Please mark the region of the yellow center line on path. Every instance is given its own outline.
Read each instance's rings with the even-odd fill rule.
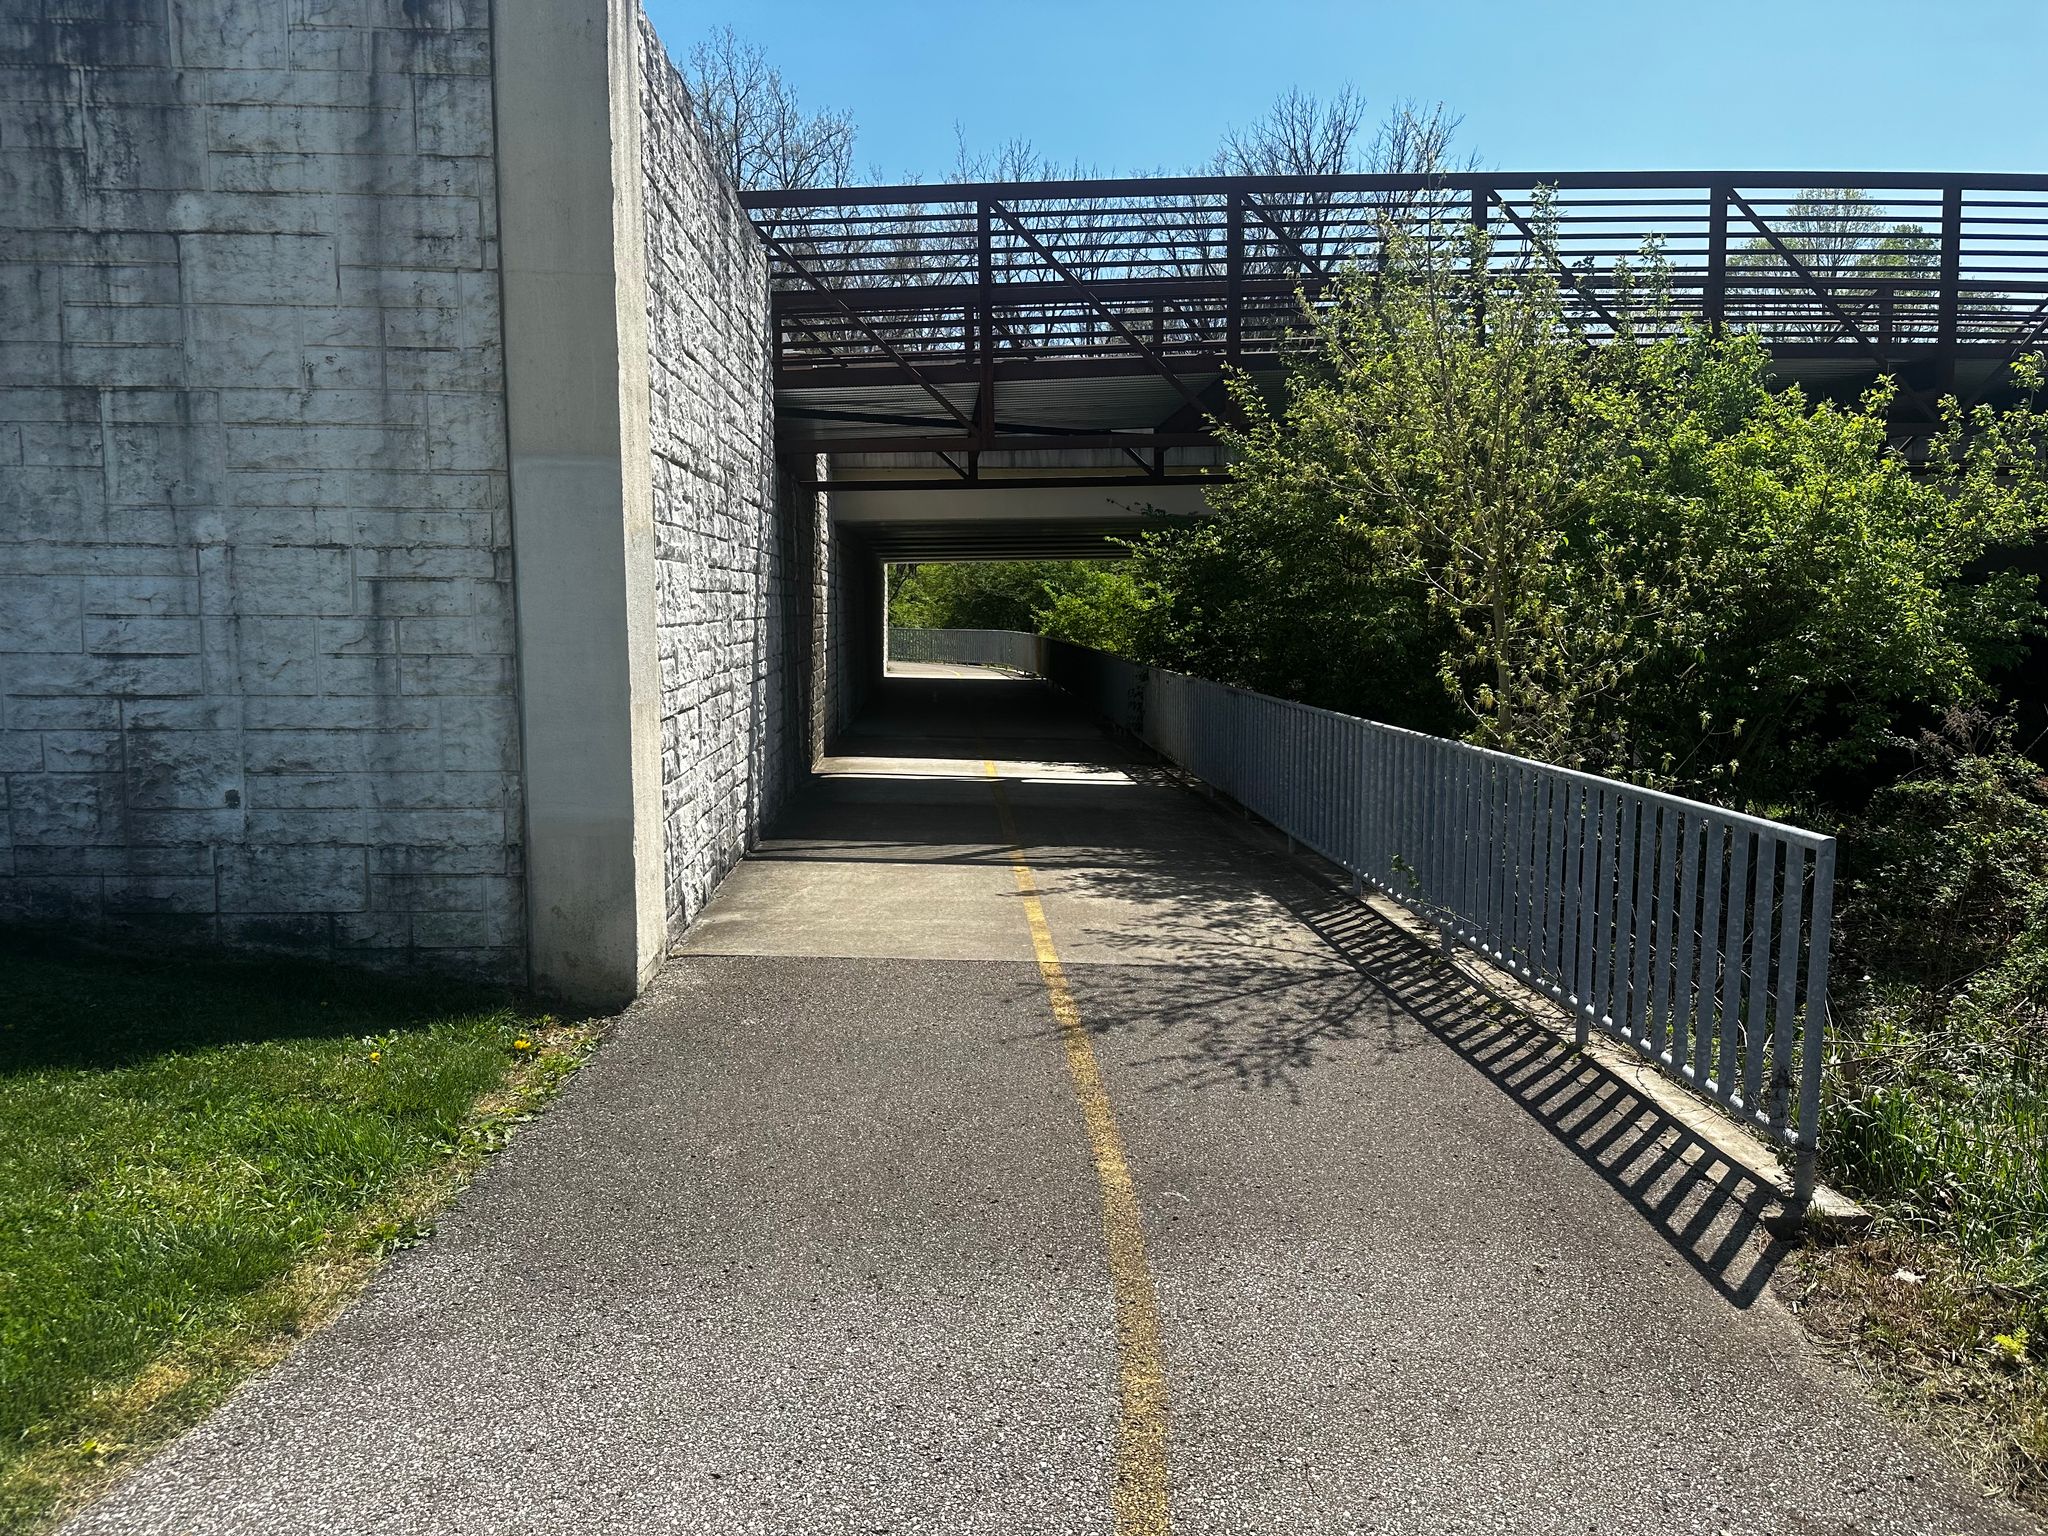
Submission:
[[[1101,1194],[1103,1228],[1112,1285],[1119,1360],[1120,1408],[1111,1507],[1118,1536],[1167,1536],[1170,1524],[1166,1459],[1166,1402],[1157,1296],[1147,1262],[1139,1206],[1114,1113],[1096,1057],[1054,945],[1035,880],[995,760],[984,760],[1029,926],[1037,965],[1058,1025],[1068,1070],[1081,1111]]]

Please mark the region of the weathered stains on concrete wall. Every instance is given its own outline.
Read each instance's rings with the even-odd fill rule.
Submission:
[[[516,975],[522,966],[521,820],[505,489],[487,0],[131,0],[118,6],[11,0],[0,11],[0,848],[0,914],[73,917],[230,941],[329,950],[356,958]]]
[[[804,574],[816,540],[814,497],[777,495],[767,265],[763,248],[692,117],[682,81],[642,17],[646,255],[667,917],[672,934],[693,919],[724,874],[751,846],[809,764],[810,735],[803,673],[809,659],[812,592]]]

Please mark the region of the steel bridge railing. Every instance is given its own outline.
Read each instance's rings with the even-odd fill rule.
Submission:
[[[1593,339],[1612,333],[1625,314],[1640,335],[1692,325],[1760,334],[1781,358],[1835,359],[1902,374],[1908,390],[1952,389],[1957,360],[1973,359],[1972,376],[2002,377],[2004,363],[2048,339],[2048,176],[1726,171],[1291,177],[1193,177],[756,192],[744,198],[772,259],[779,378],[785,387],[821,388],[889,375],[923,387],[946,430],[987,445],[995,420],[972,403],[993,381],[1123,371],[1156,373],[1187,394],[1191,424],[1215,401],[1201,392],[1223,365],[1272,366],[1302,310],[1340,270],[1373,265],[1392,232],[1475,226],[1488,234],[1497,266],[1536,265],[1557,273],[1572,323]],[[1655,242],[1665,279],[1663,306],[1644,304],[1644,242]]]
[[[1136,664],[1082,647],[1025,635],[961,632],[952,657],[1014,667],[1025,645],[1036,653],[1035,671],[1169,760],[1439,929],[1446,947],[1459,946],[1559,1003],[1573,1015],[1582,1043],[1593,1028],[1615,1038],[1791,1153],[1797,1197],[1812,1193],[1824,1045],[1835,840],[1811,831],[1599,777]]]

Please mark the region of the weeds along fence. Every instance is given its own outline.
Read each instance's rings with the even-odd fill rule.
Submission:
[[[1620,1040],[1789,1152],[1801,1198],[1811,1191],[1820,1112],[1835,841],[1810,831],[1602,778],[1125,661],[1087,648],[1010,633],[995,642],[956,630],[946,657],[1037,672],[1117,727],[1438,929],[1446,947],[1462,947],[1570,1010],[1582,1041],[1594,1029]],[[1027,645],[1033,664],[1016,664]]]

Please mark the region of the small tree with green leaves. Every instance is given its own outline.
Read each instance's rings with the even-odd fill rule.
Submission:
[[[1888,384],[1849,407],[1770,387],[1767,355],[1755,339],[1690,333],[1644,342],[1630,329],[1625,282],[1612,336],[1582,336],[1561,275],[1545,262],[1540,216],[1520,265],[1490,264],[1484,239],[1460,229],[1389,237],[1387,259],[1371,274],[1351,274],[1305,326],[1279,401],[1238,380],[1231,478],[1211,491],[1215,523],[1147,538],[1133,575],[1147,599],[1136,642],[1147,659],[1424,727],[1429,711],[1393,674],[1425,657],[1461,735],[1519,752],[1756,806],[1853,801],[1895,743],[1946,707],[1977,699],[2043,617],[2036,582],[1995,557],[2040,536],[2047,499],[2040,465],[2048,424],[2035,406],[1965,411],[1951,402],[1925,458],[1910,462],[1891,446]],[[2022,385],[2039,386],[2039,365],[2023,362]]]

